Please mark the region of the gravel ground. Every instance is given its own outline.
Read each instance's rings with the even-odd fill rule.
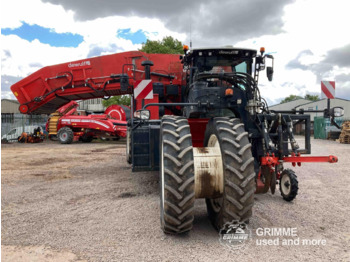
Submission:
[[[299,194],[293,203],[284,202],[279,193],[275,194],[255,195],[254,213],[249,225],[253,236],[240,250],[231,250],[219,244],[219,235],[212,227],[207,217],[204,200],[196,200],[194,227],[190,233],[182,236],[166,236],[160,231],[159,214],[158,174],[145,172],[133,173],[125,160],[125,146],[120,143],[100,143],[61,145],[56,142],[47,142],[39,144],[16,144],[2,145],[1,156],[2,184],[1,188],[2,228],[2,261],[191,261],[226,261],[230,260],[259,261],[350,261],[350,204],[349,186],[350,156],[350,146],[331,141],[312,140],[313,155],[324,155],[333,154],[339,157],[338,164],[305,164],[301,167],[295,167],[299,182]],[[272,237],[256,235],[256,228],[277,228],[297,228],[297,237]],[[282,241],[287,239],[298,240],[324,240],[323,244],[308,245],[296,244],[282,245]],[[273,240],[275,245],[263,246],[257,244],[257,240]]]

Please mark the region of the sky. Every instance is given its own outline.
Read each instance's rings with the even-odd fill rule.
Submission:
[[[166,36],[171,36],[189,45],[191,38],[193,48],[204,47],[219,47],[229,45],[259,50],[261,46],[265,47],[266,52],[274,55],[274,78],[272,82],[267,81],[264,71],[260,76],[259,83],[261,93],[270,105],[276,104],[291,94],[303,96],[307,94],[320,95],[321,89],[321,80],[336,81],[336,97],[350,99],[350,36],[349,31],[350,19],[348,13],[350,2],[346,0],[225,0],[218,1],[210,0],[175,1],[171,0],[131,0],[127,1],[101,0],[1,0],[0,22],[1,26],[1,98],[14,99],[10,86],[14,83],[45,66],[97,56],[139,49],[146,40],[160,40]]]

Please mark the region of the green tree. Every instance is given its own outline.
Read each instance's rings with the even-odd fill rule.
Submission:
[[[314,95],[306,94],[304,98],[311,101],[318,101],[319,100],[319,96],[318,95]]]
[[[281,101],[281,104],[284,103],[292,101],[299,99],[303,99],[301,98],[303,97],[295,95],[291,95],[287,97]]]
[[[178,54],[183,53],[183,47],[182,43],[178,40],[170,36],[166,36],[168,37],[164,37],[161,41],[155,41],[147,40],[145,44],[144,42],[140,51],[147,53],[153,53],[174,54]],[[114,96],[102,102],[103,106],[107,107],[114,104],[130,106],[131,102],[131,96],[129,95],[125,95],[121,96]]]
[[[301,98],[303,97],[295,95],[291,95],[287,97],[281,101],[281,104],[284,103],[292,101],[299,99],[303,99]],[[317,101],[319,100],[319,96],[318,95],[314,95],[306,94],[304,97],[304,99],[312,101]]]
[[[123,95],[121,96],[114,96],[106,100],[103,100],[102,102],[103,106],[108,107],[108,106],[116,104],[121,105],[125,105],[130,106],[131,102],[131,96],[129,95]]]
[[[154,41],[148,40],[144,43],[142,44],[142,48],[138,50],[147,53],[152,53],[173,54],[179,54],[183,53],[183,47],[182,43],[178,40],[170,36],[166,36],[160,41]]]

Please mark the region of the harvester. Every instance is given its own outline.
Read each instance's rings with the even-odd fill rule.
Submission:
[[[310,136],[310,116],[303,111],[271,111],[262,97],[258,87],[259,72],[266,69],[267,77],[271,82],[273,75],[273,56],[265,53],[265,49],[257,50],[230,47],[194,49],[190,50],[185,46],[183,55],[159,54],[148,54],[138,51],[120,53],[92,58],[46,67],[36,72],[12,86],[12,91],[20,103],[20,111],[25,114],[40,113],[50,113],[70,101],[128,94],[132,95],[131,108],[132,116],[128,123],[126,154],[126,159],[131,165],[132,171],[152,171],[159,170],[161,228],[165,233],[176,234],[190,231],[194,220],[194,203],[196,198],[205,198],[209,217],[215,228],[220,229],[225,223],[233,221],[246,222],[252,215],[255,193],[274,193],[278,184],[284,201],[292,201],[298,193],[298,179],[293,169],[285,169],[283,165],[288,162],[299,166],[304,162],[337,162],[337,156],[300,156],[311,153]],[[293,126],[296,122],[305,124],[305,135],[304,146],[299,145],[293,134]],[[342,111],[338,108],[323,111],[327,115],[333,117]]]
[[[46,129],[49,135],[49,138],[53,140],[58,140],[62,144],[69,144],[75,141],[81,141],[87,143],[98,137],[103,138],[109,137],[118,141],[122,137],[126,137],[127,125],[127,121],[130,115],[130,108],[123,105],[112,105],[107,108],[103,114],[78,115],[78,102],[72,101],[62,106],[56,111],[50,115],[46,125]]]

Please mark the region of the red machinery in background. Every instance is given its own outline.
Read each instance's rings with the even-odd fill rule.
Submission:
[[[131,94],[131,116],[127,129],[127,161],[132,164],[132,171],[145,171],[160,170],[160,207],[161,227],[165,233],[182,233],[191,230],[194,219],[194,206],[195,198],[205,198],[209,217],[215,227],[220,230],[227,222],[235,220],[242,222],[248,221],[251,216],[254,203],[254,193],[274,193],[278,183],[283,199],[291,202],[298,194],[298,180],[293,170],[284,167],[284,162],[299,166],[304,162],[337,162],[337,158],[333,156],[304,157],[299,154],[311,154],[310,117],[307,112],[322,112],[329,117],[342,116],[336,114],[336,110],[302,110],[278,111],[270,110],[258,87],[259,72],[266,69],[267,78],[272,81],[274,56],[265,53],[265,48],[260,49],[260,54],[254,49],[227,47],[189,49],[185,47],[183,56],[172,54],[148,54],[138,51],[127,52],[92,58],[45,67],[13,85],[11,89],[20,104],[20,112],[27,114],[51,113],[70,101]],[[88,142],[98,130],[106,132],[112,128],[117,132],[119,122],[125,123],[126,119],[112,120],[106,115],[79,116],[58,114],[56,120],[52,119],[53,130],[63,142],[72,141],[74,135],[78,135]],[[303,124],[305,128],[304,146],[294,139],[293,128],[294,124]],[[120,115],[111,108],[107,114],[112,115]],[[71,112],[68,106],[63,112]]]
[[[126,137],[127,125],[127,120],[130,114],[130,109],[126,106],[112,105],[106,109],[105,114],[97,115],[92,114],[90,115],[79,115],[77,110],[78,106],[78,102],[72,101],[67,104],[60,107],[57,111],[50,115],[46,125],[46,129],[49,134],[49,138],[53,139],[55,137],[63,144],[69,144],[76,140],[80,140],[84,142],[91,142],[94,138],[103,137],[110,137],[118,140],[121,137]]]

